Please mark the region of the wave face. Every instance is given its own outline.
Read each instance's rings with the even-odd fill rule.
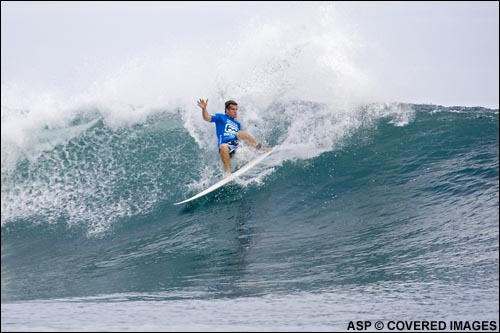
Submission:
[[[171,296],[197,291],[196,297],[229,297],[256,296],[270,293],[321,292],[345,286],[369,286],[374,284],[429,283],[498,291],[498,215],[499,195],[498,110],[475,108],[401,104],[374,104],[362,106],[349,113],[328,114],[320,104],[295,101],[288,104],[276,104],[261,113],[269,126],[250,127],[265,143],[281,145],[281,149],[252,174],[186,206],[172,206],[173,202],[191,195],[219,179],[222,173],[212,124],[201,123],[199,133],[191,127],[181,111],[159,111],[138,122],[124,126],[111,126],[99,110],[81,112],[64,127],[41,129],[30,147],[2,146],[2,301],[62,298],[127,293],[163,293]],[[235,168],[257,154],[243,146],[234,159]],[[491,294],[492,302],[498,302],[497,292]]]

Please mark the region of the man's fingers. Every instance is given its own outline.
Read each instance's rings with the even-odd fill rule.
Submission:
[[[198,106],[203,108],[207,106],[208,102],[208,99],[204,100],[200,98],[197,102],[197,104]]]

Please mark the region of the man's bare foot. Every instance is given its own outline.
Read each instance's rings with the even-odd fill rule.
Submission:
[[[263,146],[261,145],[263,144],[259,143],[254,147],[257,149],[261,151],[263,151],[268,152],[272,150],[274,148],[270,147]]]

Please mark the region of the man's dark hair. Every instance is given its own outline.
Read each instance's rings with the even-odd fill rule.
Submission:
[[[236,105],[237,107],[238,103],[233,100],[229,100],[225,102],[225,110],[226,110],[232,105]]]

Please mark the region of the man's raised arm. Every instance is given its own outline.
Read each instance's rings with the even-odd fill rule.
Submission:
[[[211,120],[211,115],[207,112],[206,108],[208,103],[208,99],[204,100],[203,99],[199,99],[197,103],[197,104],[202,110],[202,116],[204,120],[210,122]]]

